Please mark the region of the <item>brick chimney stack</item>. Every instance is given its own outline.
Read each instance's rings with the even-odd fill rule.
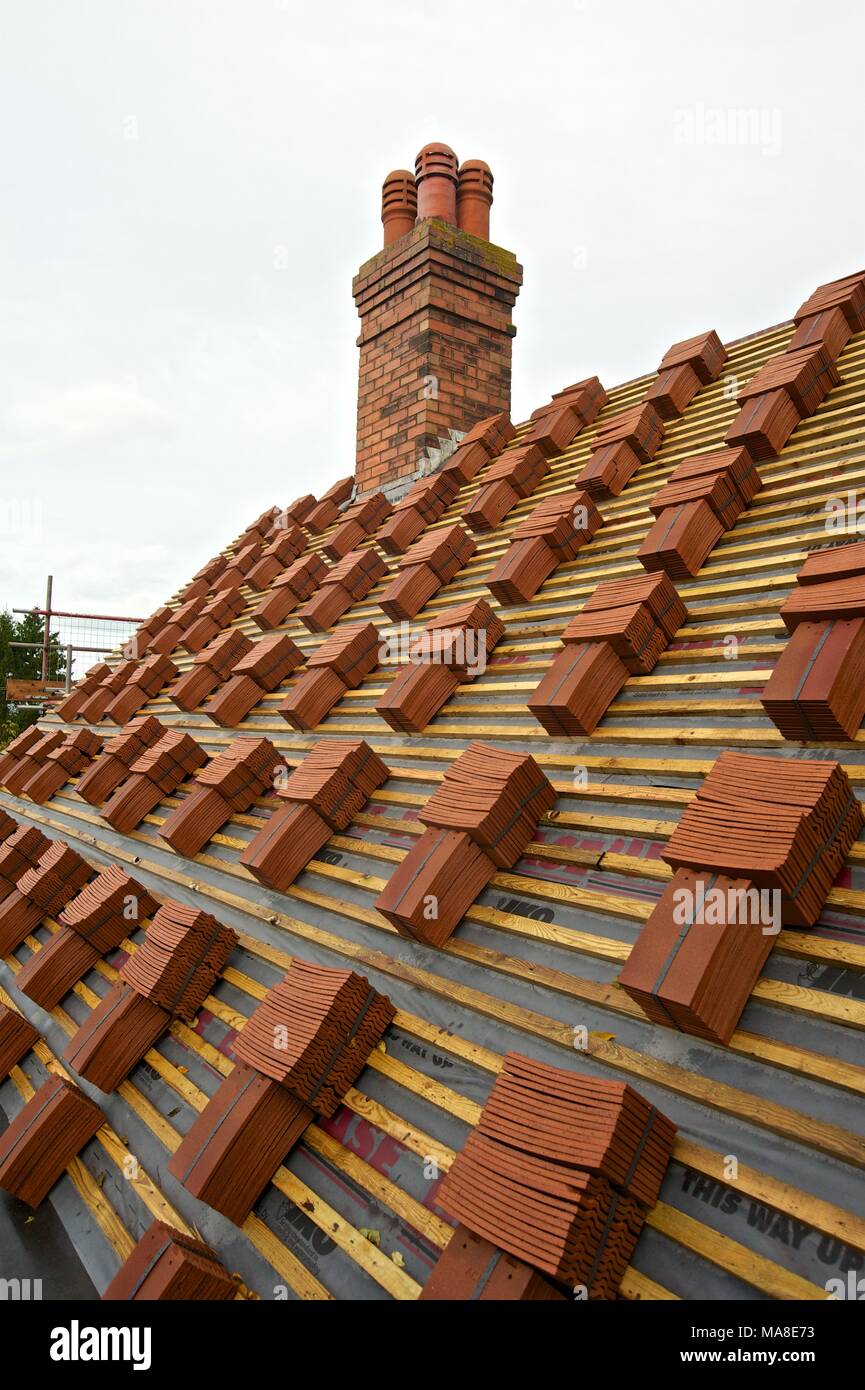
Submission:
[[[424,147],[417,156],[414,176],[405,169],[388,174],[381,193],[385,248],[361,267],[352,284],[361,324],[358,405],[356,484],[359,495],[427,473],[441,448],[482,418],[510,408],[512,312],[522,281],[522,269],[513,254],[489,242],[490,209],[493,199],[493,174],[481,159],[460,163],[450,147],[437,142]]]

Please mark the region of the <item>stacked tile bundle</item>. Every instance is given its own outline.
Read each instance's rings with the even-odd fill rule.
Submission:
[[[584,428],[592,424],[600,411],[607,403],[609,398],[598,377],[594,376],[577,382],[554,394],[548,404],[533,411],[530,417],[533,423],[544,419],[567,407],[576,413],[580,422],[580,428]]]
[[[178,853],[190,858],[196,856],[233,815],[247,812],[259,797],[272,788],[276,771],[285,767],[284,761],[270,741],[265,738],[246,737],[236,740],[208,762],[198,775],[197,786],[166,819],[159,832],[160,836]]]
[[[0,806],[0,846],[17,831],[19,827],[18,822]]]
[[[226,592],[239,591],[241,586],[247,582],[247,576],[257,566],[263,555],[264,545],[260,535],[256,534],[252,539],[238,544],[226,568],[212,585],[213,592],[217,597]]]
[[[781,892],[782,921],[790,925],[809,928],[817,922],[826,897],[863,825],[862,809],[840,763],[744,754],[727,750],[717,760],[681,818],[662,856],[674,869],[687,868],[744,874],[759,886]]]
[[[821,286],[800,306],[794,317],[796,330],[789,348],[793,350],[820,342],[825,346],[831,358],[835,360],[852,335],[865,330],[865,275],[861,272]]]
[[[30,1052],[41,1036],[36,1028],[27,1020],[13,1009],[0,1004],[0,1080],[4,1080],[15,1066]]]
[[[204,709],[204,714],[222,727],[235,728],[262,699],[265,694],[276,691],[294,670],[305,662],[304,654],[287,634],[271,633],[249,648],[232,667],[230,677]]]
[[[135,660],[129,659],[121,662],[99,681],[93,691],[81,705],[78,711],[80,717],[89,722],[99,722],[109,707],[129,681],[133,680],[137,665]]]
[[[489,656],[505,631],[504,625],[484,599],[478,599],[448,608],[429,620],[411,642],[408,663],[402,667],[376,706],[377,713],[397,732],[420,732],[427,726],[462,682],[474,680],[485,668]]]
[[[275,812],[244,849],[239,862],[259,881],[280,892],[287,889],[334,832],[346,830],[375,790],[387,781],[390,771],[364,740],[326,739],[315,744],[284,784],[277,787],[277,794],[286,804]]]
[[[8,896],[14,892],[21,877],[30,869],[37,865],[40,858],[50,846],[51,842],[37,827],[22,825],[6,834],[4,822],[4,833],[0,850],[0,902],[5,903]]]
[[[297,612],[298,619],[312,632],[324,632],[334,625],[355,602],[365,597],[386,572],[385,562],[377,550],[369,548],[352,551],[325,573],[317,593]]]
[[[102,1295],[102,1301],[227,1301],[236,1298],[236,1286],[215,1252],[201,1241],[161,1221],[153,1221]]]
[[[594,498],[606,498],[618,496],[641,464],[653,459],[663,440],[664,424],[660,414],[651,402],[643,401],[611,417],[599,426],[595,448],[585,467],[576,480],[577,487],[585,488]]]
[[[328,566],[315,552],[311,552],[294,562],[274,580],[270,591],[250,613],[251,620],[262,630],[270,630],[280,625],[298,606],[310,599],[328,572]]]
[[[669,480],[658,492],[648,506],[657,519],[637,552],[637,558],[648,571],[663,570],[674,579],[695,576],[721,536],[734,526],[742,511],[748,507],[762,484],[755,462],[746,447],[726,448],[690,457],[675,468]]]
[[[303,554],[307,547],[307,540],[301,528],[293,522],[288,521],[276,529],[273,537],[265,546],[259,558],[245,575],[245,583],[256,593],[263,592],[295,561]]]
[[[101,662],[88,669],[84,677],[75,687],[56,707],[56,713],[61,720],[72,720],[79,714],[81,709],[97,688],[101,680],[110,674],[111,670],[107,663]]]
[[[463,436],[457,449],[442,467],[441,472],[447,476],[454,477],[460,486],[472,480],[489,461],[503,451],[515,436],[516,432],[507,412],[501,412],[477,423]]]
[[[317,535],[322,533],[338,519],[340,507],[351,498],[354,488],[354,477],[350,476],[335,483],[307,513],[303,523],[306,529]]]
[[[460,483],[456,473],[444,471],[418,480],[404,497],[395,504],[392,514],[376,534],[376,542],[387,554],[394,555],[402,554],[421,535],[428,525],[438,520],[457,495]]]
[[[40,846],[34,838],[32,850],[25,845],[24,837],[16,843],[14,835],[4,845],[19,844],[28,861],[17,875],[14,888],[5,895],[0,906],[0,955],[8,955],[37,927],[48,914],[56,915],[75,895],[90,876],[89,866],[64,840],[48,841],[36,859],[32,858]]]
[[[224,589],[200,609],[191,623],[187,625],[178,639],[178,644],[193,656],[215,641],[217,637],[235,618],[239,617],[245,607],[245,600],[239,589],[234,586]]]
[[[132,648],[131,655],[142,658],[151,648],[151,644],[161,631],[173,621],[174,611],[168,604],[164,604],[155,610],[136,630],[131,640]],[[205,579],[201,582],[207,583]]]
[[[663,420],[667,421],[683,413],[702,385],[708,385],[717,379],[728,355],[716,332],[711,330],[673,345],[665,354],[658,368],[659,375],[647,391],[644,399],[652,403]]]
[[[91,805],[100,806],[127,777],[132,765],[145,751],[159,741],[167,731],[158,719],[153,716],[140,716],[130,721],[117,735],[106,741],[101,754],[80,778],[76,786],[76,793]]]
[[[71,888],[64,883],[49,905],[47,885],[43,882],[40,887],[42,911],[56,914],[60,929],[40,951],[30,958],[18,975],[17,986],[45,1009],[52,1009],[101,957],[117,947],[156,910],[156,903],[138,882],[118,866],[111,866],[100,871],[95,878],[76,891],[89,874],[80,873]],[[29,874],[19,882],[19,889],[33,895]],[[40,868],[48,864],[47,854],[40,862]]]
[[[427,1280],[418,1301],[563,1301],[567,1295],[529,1265],[508,1254],[464,1225],[458,1225]]]
[[[590,1299],[615,1300],[648,1213],[657,1200],[672,1153],[676,1126],[627,1084],[583,1076],[509,1052],[478,1122],[442,1183],[438,1196],[443,1207],[477,1235],[568,1287],[584,1286]]]
[[[10,743],[0,765],[2,783],[10,793],[17,796],[47,761],[50,753],[64,744],[66,736],[62,731],[56,730],[46,733],[32,725],[34,736],[26,741],[21,735]],[[32,733],[30,728],[23,733]]]
[[[171,1015],[187,1022],[193,1020],[237,943],[236,933],[205,911],[170,901],[163,904],[152,919],[144,944],[127,959],[121,970],[122,980],[151,1002]]]
[[[47,917],[58,916],[91,876],[90,866],[64,841],[55,841],[41,857],[38,863],[19,878],[17,890],[8,896],[0,909],[0,952],[10,953]],[[52,1009],[98,959],[100,955],[75,933],[61,925],[48,942],[29,958],[16,977],[16,987],[44,1009]]]
[[[377,492],[356,501],[346,509],[339,524],[322,546],[323,553],[336,562],[360,545],[362,541],[373,534],[387,519],[393,510],[392,505],[382,492]]]
[[[647,922],[618,981],[653,1021],[723,1044],[729,1042],[783,921],[798,927],[812,927],[863,823],[862,811],[840,763],[797,761],[727,751],[719,757],[677,826],[662,856],[674,868],[674,877]]]
[[[159,653],[155,653],[138,662],[133,671],[128,674],[126,682],[103,712],[104,716],[114,723],[125,726],[151,698],[155,698],[166,685],[177,677],[178,669],[168,657]]]
[[[384,590],[379,600],[379,607],[393,620],[409,620],[415,617],[444,585],[450,582],[476,551],[476,542],[460,524],[455,524],[430,531],[413,544],[399,562],[397,576]]]
[[[835,741],[855,738],[865,711],[865,542],[856,542],[811,554],[797,575],[797,587],[781,607],[781,615],[791,635],[763,691],[760,704],[788,740]]]
[[[272,530],[280,515],[280,509],[274,504],[247,526],[243,533],[238,537],[234,544],[235,552],[247,544],[270,538]]]
[[[179,708],[189,712],[197,710],[207,697],[231,676],[233,668],[242,657],[252,650],[253,643],[240,629],[229,628],[220,633],[193,657],[192,665],[169,689],[169,697]]]
[[[473,742],[448,769],[438,789],[422,809],[419,820],[428,827],[398,866],[376,903],[376,908],[404,936],[435,946],[443,946],[498,869],[512,869],[533,837],[541,816],[553,806],[557,795],[531,755],[508,752],[489,744]]]
[[[349,624],[337,629],[318,649],[307,657],[307,668],[278,707],[278,711],[296,730],[307,731],[316,728],[348,689],[356,689],[380,661],[381,637],[373,623]]]
[[[66,736],[63,742],[51,751],[45,761],[22,787],[21,794],[42,805],[51,799],[69,779],[81,775],[102,748],[103,739],[87,729],[80,729]]]
[[[549,457],[537,443],[522,442],[509,449],[486,468],[480,489],[462,511],[463,520],[476,534],[494,530],[513,507],[521,500],[531,495],[550,470]],[[576,415],[568,410],[569,415],[576,428]]]
[[[509,548],[488,574],[486,586],[501,604],[509,605],[530,600],[559,565],[575,558],[581,548],[590,541],[602,525],[602,518],[588,492],[583,489],[546,497],[514,530]]]
[[[602,582],[561,634],[564,647],[527,702],[529,710],[552,736],[584,736],[592,733],[608,707],[627,681],[628,675],[650,673],[688,614],[671,580],[664,572]]]
[[[140,822],[158,806],[163,798],[175,792],[182,782],[206,762],[207,755],[197,742],[188,734],[178,731],[169,731],[139,756],[129,769],[129,774],[102,806],[102,818],[118,832],[124,834],[131,832]]]
[[[275,525],[280,523],[280,517],[292,521],[301,526],[305,524],[306,519],[317,504],[316,499],[312,494],[305,494],[284,508],[275,521]]]
[[[802,304],[794,317],[796,331],[786,351],[765,363],[736,398],[742,407],[725,435],[725,442],[732,445],[744,445],[755,460],[774,458],[779,454],[800,422],[814,413],[832,388],[841,382],[835,364],[850,335],[865,329],[865,275],[859,274],[821,286]]]
[[[148,645],[148,651],[152,654],[170,655],[180,643],[187,632],[194,624],[207,605],[203,596],[183,603],[173,610],[172,617],[151,640]]]
[[[235,933],[206,913],[169,901],[158,909],[148,929],[145,942],[124,964],[119,982],[112,987],[69,1042],[63,1057],[78,1073],[107,1094],[117,1087],[161,1036],[175,1016],[190,1021],[204,1001],[238,941]]]
[[[0,1137],[0,1187],[33,1208],[38,1208],[70,1163],[106,1121],[102,1110],[78,1088],[59,1076],[52,1075],[36,1092]]]
[[[34,724],[29,726],[9,742],[0,754],[0,785],[6,786],[6,778],[17,766],[19,761],[27,755],[44,737],[43,731]]]
[[[285,976],[271,989],[235,1039],[234,1047],[239,1063],[196,1120],[169,1163],[169,1170],[197,1197],[240,1225],[278,1167],[316,1115],[332,1117],[396,1013],[389,1000],[355,972],[317,965],[295,958]]]

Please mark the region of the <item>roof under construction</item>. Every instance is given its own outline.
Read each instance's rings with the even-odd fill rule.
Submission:
[[[249,565],[238,576],[243,605],[220,629],[249,639],[229,652],[234,662],[278,632],[301,653],[275,690],[263,685],[218,724],[207,710],[236,672],[222,670],[196,705],[184,710],[164,686],[134,711],[190,736],[210,760],[243,737],[265,737],[293,769],[322,740],[365,740],[387,774],[344,828],[333,830],[283,891],[267,886],[240,859],[275,813],[272,789],[224,822],[196,854],[178,853],[161,834],[168,819],[204,784],[196,768],[122,833],[77,792],[79,772],[41,802],[3,789],[0,808],[78,851],[94,870],[114,864],[134,875],[157,906],[167,901],[208,912],[238,937],[204,1002],[191,1019],[174,1018],[125,1079],[107,1094],[77,1076],[61,1056],[146,938],[148,921],[92,965],[54,1007],[41,1009],[15,981],[59,932],[49,913],[0,964],[0,1002],[29,1020],[41,1036],[0,1084],[0,1103],[10,1121],[52,1073],[75,1079],[105,1115],[49,1196],[96,1290],[105,1290],[154,1219],[207,1242],[246,1298],[417,1299],[454,1230],[437,1190],[478,1119],[509,1051],[588,1077],[626,1082],[677,1126],[671,1161],[618,1290],[622,1299],[825,1299],[826,1281],[862,1264],[865,1223],[858,1212],[865,1148],[861,1108],[849,1103],[865,1091],[859,1040],[865,1021],[865,889],[862,840],[854,844],[812,928],[784,922],[728,1043],[654,1023],[617,977],[675,871],[663,856],[678,822],[724,750],[839,762],[858,798],[865,783],[865,735],[828,741],[784,736],[760,701],[790,635],[780,611],[810,553],[858,537],[855,498],[864,467],[865,334],[856,330],[834,359],[838,382],[759,463],[760,487],[696,570],[673,579],[687,615],[646,674],[631,670],[590,734],[549,731],[528,705],[562,649],[562,634],[600,584],[650,573],[636,556],[657,520],[649,505],[686,459],[724,449],[757,372],[786,352],[797,328],[792,320],[726,346],[724,366],[664,420],[662,440],[617,492],[593,491],[601,525],[524,601],[502,603],[486,582],[539,502],[573,493],[613,421],[651,397],[658,371],[604,392],[606,402],[487,530],[466,525],[497,466],[537,436],[537,420],[525,421],[412,539],[413,546],[461,524],[475,549],[408,619],[380,607],[406,556],[376,540],[399,513],[366,514],[335,548],[370,556],[371,586],[336,615],[325,602],[318,632],[302,620],[302,603],[265,630],[255,619],[297,554],[248,583]],[[355,971],[392,1002],[394,1016],[333,1114],[316,1113],[248,1215],[232,1222],[188,1192],[168,1162],[234,1065],[237,1032],[295,960]],[[418,816],[462,753],[477,742],[534,758],[556,797],[512,867],[499,866],[443,944],[400,933],[375,903],[425,827]],[[480,673],[461,671],[422,731],[402,732],[376,710],[399,671],[379,645],[401,653],[436,615],[483,598],[504,628]],[[311,727],[296,728],[279,708],[316,667],[309,659],[347,628],[374,624],[377,657]],[[350,486],[311,528],[306,508],[300,557],[338,565],[331,543],[359,506]],[[117,735],[111,715],[74,716],[62,707],[40,730]],[[173,685],[203,663],[172,641]],[[245,526],[221,553],[230,568],[255,533]],[[193,580],[163,614],[163,631],[189,599]],[[220,580],[206,578],[193,603],[211,600]]]

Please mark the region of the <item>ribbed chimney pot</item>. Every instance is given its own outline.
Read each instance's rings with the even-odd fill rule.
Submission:
[[[467,160],[460,166],[457,193],[457,222],[460,229],[486,241],[490,240],[490,210],[493,200],[493,175],[488,165],[482,160]]]
[[[453,150],[445,144],[433,143],[424,147],[416,157],[417,198],[417,220],[436,217],[455,225],[457,220],[456,203],[458,176],[458,159]]]
[[[389,173],[383,183],[381,217],[384,229],[384,248],[388,246],[413,229],[416,220],[418,203],[416,182],[413,174],[409,170],[399,169]]]

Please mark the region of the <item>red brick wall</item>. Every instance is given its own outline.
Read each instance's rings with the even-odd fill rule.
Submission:
[[[450,429],[465,431],[478,420],[510,406],[511,376],[512,310],[522,282],[522,268],[512,254],[436,219],[427,219],[361,267],[352,285],[361,321],[358,408],[356,481],[359,494],[416,472],[428,448],[437,448]]]

